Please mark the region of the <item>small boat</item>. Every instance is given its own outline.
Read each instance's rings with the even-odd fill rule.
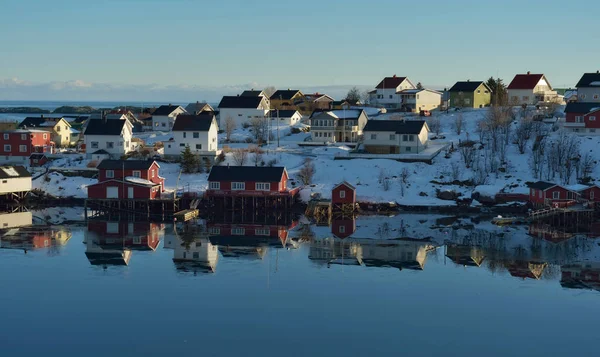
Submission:
[[[491,221],[492,223],[500,226],[503,225],[519,224],[523,222],[523,219],[518,217],[504,217],[500,215],[496,216],[498,217],[494,217]]]

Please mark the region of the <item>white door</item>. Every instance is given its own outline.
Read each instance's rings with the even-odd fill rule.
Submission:
[[[109,198],[119,198],[119,188],[117,187],[107,187],[106,197]]]
[[[128,187],[128,198],[134,198],[134,187]]]

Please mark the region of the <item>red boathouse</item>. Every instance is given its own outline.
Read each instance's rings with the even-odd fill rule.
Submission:
[[[160,167],[155,161],[149,160],[103,160],[97,167],[99,171],[98,177],[99,183],[88,186],[88,198],[93,199],[156,199],[161,197],[161,194],[164,190],[164,178],[160,177],[159,172]]]

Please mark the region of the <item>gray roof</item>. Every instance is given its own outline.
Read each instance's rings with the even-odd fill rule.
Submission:
[[[247,181],[262,182],[278,182],[281,180],[285,167],[267,167],[245,166],[213,166],[208,177],[208,181],[238,181],[243,182]]]
[[[31,175],[27,169],[23,166],[17,165],[15,166],[0,166],[0,179],[20,178],[23,177],[31,177]]]
[[[211,112],[204,112],[199,115],[179,115],[175,121],[172,131],[208,131],[210,128],[215,118],[214,114]]]
[[[567,113],[581,113],[586,114],[597,108],[600,108],[600,103],[580,102],[569,102],[566,106],[564,112]]]
[[[526,184],[531,188],[536,189],[544,191],[552,187],[557,186],[557,184],[549,182],[542,181],[538,181],[536,182]]]
[[[202,111],[214,111],[214,110],[211,105],[205,102],[194,102],[196,103],[191,103],[186,106],[185,108],[186,112],[190,113],[191,114],[197,114],[201,112]]]
[[[126,120],[109,120],[93,119],[88,120],[84,135],[120,135],[124,127],[128,121]]]
[[[426,123],[424,120],[369,120],[363,130],[365,132],[371,131],[386,132],[394,132],[397,134],[419,134]]]
[[[483,81],[457,81],[449,90],[449,92],[474,92],[480,85],[484,84],[487,89],[491,92],[491,91]]]
[[[146,170],[150,168],[155,162],[154,160],[109,160],[105,159],[97,167],[97,169],[121,170],[125,169],[126,170]]]
[[[224,96],[218,106],[220,108],[258,108],[258,107],[263,99],[262,97],[244,96]]]
[[[271,110],[270,113],[271,118],[278,118],[276,117],[285,118],[290,118],[298,111],[294,110]]]
[[[579,81],[576,86],[577,88],[588,87],[600,87],[597,83],[595,84],[597,85],[591,85],[592,83],[597,82],[600,83],[600,72],[595,72],[597,73],[585,73]]]
[[[153,112],[152,115],[161,116],[167,116],[174,112],[176,109],[180,107],[181,106],[175,105],[162,105]]]
[[[264,91],[260,90],[244,90],[240,96],[251,96],[255,97],[260,96],[260,94]]]

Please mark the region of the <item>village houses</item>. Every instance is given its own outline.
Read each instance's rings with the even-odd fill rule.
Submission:
[[[566,130],[571,131],[577,134],[587,134],[596,135],[600,133],[600,72],[594,73],[585,73],[576,85],[577,91],[577,101],[572,101],[568,102],[565,108],[565,121],[563,125]]]
[[[415,85],[406,77],[399,77],[394,74],[392,77],[385,77],[376,87],[375,91],[370,92],[370,102],[375,105],[390,109],[400,109],[402,106],[402,97],[400,93],[405,90],[417,89]]]
[[[93,154],[99,151],[102,151],[112,158],[119,158],[133,150],[132,145],[132,124],[127,120],[108,120],[94,119],[89,121],[84,133],[85,147],[88,158],[92,158]]]
[[[254,119],[263,119],[267,117],[269,112],[269,108],[267,100],[261,96],[224,96],[218,106],[220,112],[219,117],[219,122],[221,127],[225,127],[226,120],[232,120],[237,128],[242,127],[245,123],[249,123]]]
[[[39,117],[27,117],[19,124],[18,128],[23,129],[38,129],[50,133],[50,139],[55,145],[55,147],[67,147],[72,143],[71,136],[71,125],[62,117],[44,117],[43,115]]]
[[[278,90],[273,93],[270,97],[270,109],[292,109],[299,110],[298,105],[305,102],[305,97],[303,93],[299,90],[294,90],[288,89],[286,90]]]
[[[35,129],[19,129],[11,131],[7,131],[0,133],[0,163],[7,164],[29,165],[31,155],[35,153],[46,153],[51,154],[54,150],[53,144],[51,140],[51,134],[47,131]]]
[[[600,71],[596,71],[595,73],[585,73],[578,82],[576,86],[577,90],[577,96],[579,102],[589,102],[600,103]]]
[[[353,143],[357,142],[363,131],[363,129],[369,120],[367,115],[364,110],[358,109],[351,109],[347,110],[334,110],[314,111],[310,118],[312,142],[344,142]]]
[[[376,154],[417,154],[427,148],[428,142],[429,128],[424,120],[370,120],[363,130],[364,134],[363,143],[364,149],[367,153]]]
[[[316,93],[305,94],[303,98],[296,102],[297,107],[298,111],[304,115],[309,115],[315,110],[328,110],[332,109],[332,104],[334,99],[328,95],[316,92]]]
[[[541,102],[556,102],[560,99],[557,92],[552,87],[544,74],[533,74],[529,71],[525,74],[517,74],[507,87],[508,100],[510,105],[535,105]]]
[[[185,109],[181,106],[169,104],[170,105],[163,105],[159,107],[153,112],[152,116],[153,130],[156,131],[170,131],[174,124],[178,115],[186,113]]]
[[[401,107],[402,111],[417,113],[424,111],[431,111],[440,107],[442,100],[442,93],[440,92],[428,89],[406,89],[398,93],[401,98]]]
[[[88,186],[88,198],[93,199],[153,199],[160,198],[161,194],[164,190],[164,178],[160,177],[159,171],[160,167],[154,160],[104,160],[97,166],[98,172],[98,183]]]
[[[482,108],[490,106],[491,102],[492,91],[484,81],[472,81],[468,80],[466,81],[458,81],[448,90],[449,96],[449,106],[461,108]]]
[[[173,137],[169,140],[164,142],[164,155],[168,158],[179,158],[183,150],[188,146],[193,153],[201,158],[206,158],[212,161],[219,154],[218,145],[218,127],[214,112],[203,112],[198,115],[193,115],[185,114],[179,115],[172,130]]]
[[[296,110],[271,110],[269,114],[275,126],[278,119],[280,124],[293,125],[299,122],[302,118],[302,114]]]

